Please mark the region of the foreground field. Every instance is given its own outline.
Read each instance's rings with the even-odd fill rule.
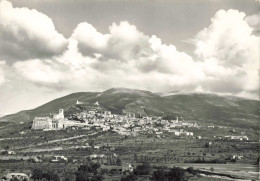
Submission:
[[[187,174],[188,180],[213,180],[217,181],[228,180],[240,180],[259,180],[259,168],[257,165],[245,164],[175,164],[173,165],[168,165],[167,164],[168,168],[178,167],[187,169],[192,167],[196,170],[206,171],[207,175],[202,173],[197,175]],[[10,162],[9,163],[3,162],[0,163],[0,178],[5,177],[6,173],[15,172],[19,172],[24,173],[31,174],[32,170],[36,169],[47,170],[51,170],[58,174],[62,179],[68,178],[75,179],[74,172],[75,174],[80,164],[70,163],[45,163],[47,162],[39,163],[31,163],[20,161]],[[110,166],[110,169],[101,165],[101,170],[107,170],[107,172],[102,172],[103,177],[104,175],[104,180],[121,180],[122,174],[119,170],[123,167],[119,166]],[[153,168],[150,174],[145,176],[139,176],[137,180],[148,180],[152,177],[152,173],[159,167],[153,164],[152,166]],[[134,163],[135,167],[136,166],[141,164]],[[215,171],[210,171],[213,167]],[[225,174],[224,176],[220,174]]]
[[[259,145],[256,139],[257,134],[253,132],[247,133],[250,137],[250,141],[219,140],[214,137],[220,130],[222,134],[228,134],[231,128],[218,130],[216,129],[203,129],[191,130],[196,134],[202,135],[202,139],[198,139],[189,137],[177,137],[169,133],[165,133],[159,137],[153,134],[149,134],[143,133],[136,136],[124,136],[112,131],[105,131],[95,128],[89,130],[81,129],[71,129],[51,131],[37,131],[29,129],[30,124],[10,124],[12,125],[5,124],[0,133],[0,145],[2,152],[0,158],[0,176],[2,177],[8,173],[13,172],[19,172],[31,174],[33,169],[52,170],[64,179],[68,177],[74,180],[76,172],[79,166],[89,161],[101,164],[101,168],[104,180],[120,180],[122,176],[123,164],[131,164],[134,168],[144,163],[150,163],[152,168],[167,166],[169,169],[175,167],[185,168],[192,167],[196,170],[203,171],[196,175],[192,175],[186,174],[186,178],[190,180],[228,180],[233,178],[247,180],[257,180],[259,175],[257,162]],[[63,163],[52,163],[53,156],[65,156],[68,160]],[[138,177],[138,180],[149,180],[155,170],[153,169],[149,175]],[[240,132],[245,130],[236,130]]]

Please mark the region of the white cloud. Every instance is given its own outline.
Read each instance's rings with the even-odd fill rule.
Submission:
[[[40,60],[36,59],[15,63],[13,66],[18,74],[22,76],[27,80],[38,84],[57,88],[71,89],[71,87],[83,90],[104,90],[113,87],[126,87],[144,89],[148,89],[154,91],[170,91],[176,88],[180,89],[183,87],[187,88],[192,87],[197,87],[196,83],[205,75],[199,70],[199,65],[194,62],[190,56],[183,52],[179,52],[174,45],[166,45],[162,44],[160,39],[155,36],[150,37],[138,31],[136,27],[125,21],[118,25],[114,24],[109,27],[111,34],[104,34],[100,33],[92,26],[86,23],[79,24],[69,40],[68,50],[62,55],[56,58]],[[127,29],[131,37],[129,40]],[[159,86],[154,86],[155,83]]]
[[[196,48],[195,52],[200,58],[204,60],[212,57],[217,58],[220,64],[225,65],[236,66],[240,66],[246,62],[245,58],[248,56],[255,56],[257,47],[257,38],[252,35],[252,29],[247,23],[244,19],[245,14],[236,10],[227,10],[229,11],[220,10],[216,14],[211,20],[211,25],[203,30],[197,34],[196,39]]]
[[[164,45],[158,37],[154,36],[150,37],[139,31],[134,25],[130,25],[126,20],[118,24],[113,23],[109,28],[109,34],[102,34],[90,25],[86,23],[82,23],[75,29],[71,39],[77,42],[77,46],[79,50],[83,55],[83,58],[88,58],[88,64],[96,72],[106,75],[101,79],[106,80],[106,82],[113,82],[112,80],[116,78],[116,83],[114,86],[139,85],[134,88],[141,88],[146,89],[151,88],[151,84],[155,82],[157,76],[166,78],[164,80],[159,78],[160,84],[166,84],[163,86],[159,86],[152,89],[158,91],[166,90],[164,89],[170,90],[174,88],[174,86],[188,86],[188,84],[192,84],[202,78],[204,73],[200,71],[196,63],[194,63],[191,56],[183,52],[179,52],[174,45]],[[80,61],[80,63],[87,64],[84,61]],[[89,60],[91,57],[93,61]],[[79,62],[80,59],[75,60]],[[111,83],[110,86],[114,85]]]
[[[67,40],[60,34],[56,31],[53,23],[51,19],[47,16],[35,10],[31,10],[27,8],[14,8],[10,2],[4,0],[0,2],[0,58],[16,60],[28,59],[33,58],[50,57],[54,55],[59,55],[66,49],[67,45]]]
[[[252,34],[253,29],[248,24],[245,20],[245,13],[234,10],[227,10],[229,11],[219,10],[211,20],[211,23],[209,27],[204,29],[197,34],[195,38],[195,42],[196,48],[194,53],[202,60],[201,64],[202,70],[208,78],[202,83],[204,87],[213,92],[221,92],[237,94],[244,91],[249,91],[249,92],[258,90],[259,86],[258,71],[259,73],[259,55],[258,50],[259,42],[259,38]]]
[[[194,39],[195,45],[195,58],[184,52],[180,52],[173,44],[167,45],[163,44],[161,39],[154,35],[150,37],[139,31],[135,26],[123,21],[118,24],[113,23],[109,28],[109,32],[105,34],[99,32],[91,25],[85,22],[78,25],[73,32],[70,38],[66,41],[61,35],[57,33],[51,20],[46,16],[35,11],[24,8],[12,8],[9,2],[3,1],[1,6],[8,6],[11,11],[10,15],[0,12],[0,20],[5,14],[10,24],[3,29],[4,22],[0,22],[0,34],[9,29],[13,44],[22,45],[20,40],[21,34],[25,34],[27,45],[21,48],[21,53],[28,52],[27,60],[17,61],[12,65],[8,65],[4,62],[0,62],[0,85],[3,93],[16,92],[22,97],[26,97],[26,91],[20,94],[16,87],[29,89],[31,87],[36,91],[47,94],[52,98],[51,94],[56,95],[79,91],[102,91],[114,87],[124,87],[149,90],[155,92],[166,92],[176,90],[197,90],[208,92],[243,96],[257,98],[259,83],[259,71],[258,38],[252,34],[253,30],[245,19],[245,14],[236,10],[219,10],[211,20],[211,24],[196,35]],[[34,15],[32,22],[18,24],[18,14],[21,18]],[[35,26],[30,26],[33,21],[37,22],[42,20],[47,27],[43,31]],[[52,49],[59,50],[51,55],[57,55],[42,58],[40,53]],[[34,47],[34,53],[30,52],[29,47]],[[38,46],[37,41],[46,46]],[[51,30],[50,35],[44,32]],[[7,75],[10,75],[6,85]],[[68,44],[65,51],[63,46],[67,45]],[[36,97],[40,94],[35,93]]]
[[[6,66],[6,65],[5,61],[0,61],[0,86],[5,83],[6,80],[5,79],[4,70]]]
[[[101,54],[103,59],[115,59],[119,61],[126,61],[148,55],[146,54],[151,50],[148,43],[149,37],[138,31],[134,25],[130,25],[127,21],[123,21],[118,25],[114,23],[109,27],[109,34],[102,34],[99,32],[97,32],[95,28],[87,23],[82,23],[78,25],[73,34],[72,38],[78,41],[78,48],[81,53],[85,56],[95,56],[95,54]]]
[[[69,74],[66,74],[66,70],[67,68],[63,65],[58,63],[51,60],[46,60],[32,59],[34,60],[29,60],[20,62],[16,62],[13,66],[17,73],[22,76],[26,79],[33,82],[41,84],[53,84],[57,85],[59,83],[63,80],[68,78]]]
[[[99,32],[91,25],[85,22],[78,25],[69,39],[69,43],[68,50],[61,56],[47,60],[48,59],[41,60],[37,59],[14,63],[14,69],[27,80],[55,88],[82,90],[104,90],[113,87],[126,87],[144,89],[155,91],[170,91],[175,90],[190,89],[194,90],[198,88],[207,92],[222,93],[237,95],[248,95],[241,92],[246,92],[251,95],[258,89],[258,68],[256,44],[258,40],[252,33],[252,28],[244,21],[245,14],[234,10],[225,11],[221,10],[213,17],[211,25],[197,34],[195,38],[196,48],[195,53],[201,61],[196,61],[189,55],[184,52],[179,52],[174,45],[166,45],[162,43],[162,40],[154,35],[150,37],[141,32],[134,26],[125,21],[109,26],[109,34],[103,34]]]
[[[98,32],[93,26],[85,22],[78,24],[78,25],[74,31],[72,37],[77,40],[78,40],[78,46],[80,50],[83,54],[87,54],[90,56],[94,56],[94,53],[97,53],[104,50],[106,48],[109,35],[103,35],[103,34]]]
[[[259,36],[260,34],[260,12],[257,13],[246,17],[245,19],[250,26],[253,27],[254,33]]]

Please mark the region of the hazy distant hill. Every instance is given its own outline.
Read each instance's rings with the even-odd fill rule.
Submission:
[[[260,113],[259,109],[260,105],[260,101],[239,98],[235,97],[220,96],[212,94],[191,93],[156,94],[148,91],[120,88],[114,88],[103,92],[86,92],[74,93],[54,100],[32,110],[21,111],[21,112],[3,117],[2,120],[9,121],[32,121],[35,116],[47,116],[51,113],[57,113],[58,109],[61,108],[65,109],[65,114],[80,111],[91,105],[97,101],[99,102],[100,106],[115,113],[120,114],[128,112],[145,115],[154,115],[161,116],[170,115],[182,117],[187,120],[196,120],[202,123],[212,123],[224,125],[231,125],[237,127],[249,127],[257,129]],[[81,105],[76,105],[76,100],[85,103]]]

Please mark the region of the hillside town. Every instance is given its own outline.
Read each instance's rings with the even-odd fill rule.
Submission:
[[[49,131],[54,130],[59,130],[63,129],[70,128],[76,129],[81,128],[87,129],[96,128],[102,131],[113,131],[121,135],[130,136],[136,136],[143,133],[156,135],[159,139],[165,133],[170,133],[177,137],[184,136],[187,138],[191,138],[202,139],[201,135],[196,135],[192,132],[184,130],[187,128],[195,128],[202,129],[204,126],[200,126],[196,123],[190,123],[184,121],[182,116],[180,121],[178,116],[176,116],[176,119],[164,119],[163,117],[151,116],[144,116],[138,115],[137,117],[135,113],[129,113],[121,115],[119,114],[112,114],[111,111],[105,110],[100,106],[98,102],[95,102],[89,110],[85,110],[81,112],[71,114],[67,117],[64,116],[64,109],[59,109],[59,114],[53,114],[52,117],[35,117],[31,128],[37,130]],[[249,140],[248,136],[244,135],[225,135],[221,136],[214,136],[214,139],[232,140],[245,141]],[[85,104],[77,100],[76,105],[80,105]],[[215,126],[205,126],[208,128],[215,128]],[[230,132],[236,133],[233,129]],[[219,128],[225,128],[220,126],[216,126]]]
[[[64,110],[59,108],[59,113],[55,114],[51,117],[37,117],[33,120],[32,129],[45,131],[58,130],[69,128],[77,129],[82,128],[86,130],[93,128],[103,131],[113,131],[121,135],[130,136],[136,136],[139,134],[151,134],[155,135],[159,138],[163,136],[163,133],[169,133],[177,137],[184,136],[187,138],[193,138],[200,139],[203,137],[200,135],[195,135],[193,132],[185,130],[188,128],[192,128],[203,129],[203,126],[200,126],[196,123],[185,122],[182,116],[180,121],[178,116],[176,116],[176,119],[164,119],[163,117],[151,116],[144,116],[138,115],[137,117],[135,113],[129,113],[121,115],[111,113],[111,111],[105,110],[100,106],[98,102],[95,102],[89,110],[85,110],[81,112],[71,114],[67,117],[64,116]],[[230,140],[247,141],[249,140],[248,136],[244,135],[234,135],[235,131],[231,129],[232,135],[225,135],[219,136],[215,134],[214,139],[221,140]],[[77,100],[76,105],[83,105],[84,103]],[[215,126],[210,125],[205,127],[210,129],[210,128],[214,129]],[[224,129],[227,127],[220,126],[216,126],[216,128]]]
[[[78,113],[74,113],[65,118],[63,109],[59,109],[59,113],[52,116],[52,118],[48,117],[37,117],[33,120],[32,129],[41,130],[45,131],[54,130],[65,129],[69,127],[84,127],[85,129],[89,129],[92,127],[100,128],[103,131],[111,130],[116,132],[121,135],[131,136],[135,136],[141,133],[146,133],[155,134],[159,137],[164,132],[168,132],[173,134],[176,136],[186,136],[191,137],[196,136],[191,132],[186,131],[181,127],[200,127],[195,123],[189,123],[184,121],[179,119],[177,116],[175,120],[167,120],[160,117],[152,116],[136,116],[135,113],[129,113],[122,115],[116,114],[112,114],[111,111],[103,110],[97,101],[90,110],[86,110]],[[77,99],[76,105],[82,104]]]

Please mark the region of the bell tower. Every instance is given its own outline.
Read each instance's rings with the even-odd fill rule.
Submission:
[[[59,109],[59,117],[60,119],[64,119],[64,109]]]

